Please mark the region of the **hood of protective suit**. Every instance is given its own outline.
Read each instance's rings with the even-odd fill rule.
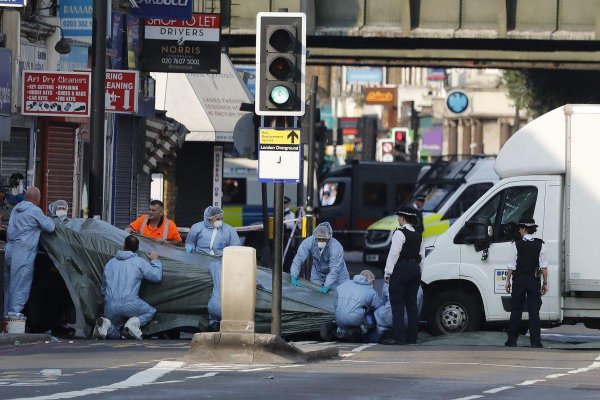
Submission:
[[[117,252],[115,257],[119,260],[124,260],[129,259],[135,257],[137,257],[137,253],[136,253],[129,251],[124,250],[120,250]]]
[[[316,238],[319,231],[321,231],[325,230],[328,234],[328,238],[331,239],[333,230],[332,229],[331,225],[327,222],[323,222],[318,225],[317,226],[313,232],[313,236]]]
[[[365,285],[370,286],[368,279],[365,276],[358,274],[353,277],[353,282],[361,285]]]
[[[22,212],[28,210],[33,207],[37,207],[34,204],[28,201],[21,201],[13,208],[13,212]]]
[[[208,206],[204,211],[204,224],[207,228],[212,229],[214,229],[213,225],[210,222],[210,218],[211,216],[209,214],[210,211],[213,206]]]

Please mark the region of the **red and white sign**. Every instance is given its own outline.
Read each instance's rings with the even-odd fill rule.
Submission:
[[[90,110],[91,74],[87,72],[61,72],[39,71],[23,71],[22,82],[22,98],[21,111],[22,115],[45,116],[70,116],[89,117]]]
[[[138,100],[138,71],[116,70],[106,70],[105,108],[106,112],[115,113],[133,113],[137,112]]]
[[[175,20],[147,19],[145,22],[145,39],[168,40],[175,40],[179,42],[190,41],[209,41],[218,42],[220,39],[220,14],[202,14],[194,13],[191,20]]]

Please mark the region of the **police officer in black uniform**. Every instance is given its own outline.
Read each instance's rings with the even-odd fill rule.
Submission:
[[[519,221],[518,227],[521,238],[513,241],[513,258],[508,265],[508,274],[506,284],[506,291],[511,294],[511,314],[507,340],[504,346],[511,347],[516,347],[525,302],[527,302],[529,317],[530,347],[539,348],[543,347],[540,336],[541,327],[539,313],[542,302],[541,297],[548,292],[548,279],[545,243],[541,239],[532,237],[538,227],[533,218],[525,217]],[[540,276],[544,278],[540,283]]]
[[[424,205],[426,200],[426,196],[423,194],[417,194],[414,198],[414,202],[413,206],[417,211],[417,216],[419,221],[419,225],[417,229],[418,232],[422,233],[424,230],[423,218],[422,209]]]
[[[419,223],[417,210],[413,207],[403,207],[397,213],[401,228],[397,229],[392,236],[392,241],[385,268],[385,279],[389,284],[389,290],[393,321],[393,339],[385,339],[380,342],[386,344],[417,344],[418,322],[417,293],[421,282],[421,272],[420,263],[423,257],[422,236],[419,230]],[[408,320],[407,326],[404,325],[404,314],[405,306]]]

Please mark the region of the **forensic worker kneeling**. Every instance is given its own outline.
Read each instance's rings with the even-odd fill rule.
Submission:
[[[141,327],[150,322],[157,310],[145,302],[138,296],[142,280],[145,279],[156,283],[162,281],[162,265],[156,252],[148,254],[150,262],[138,256],[139,241],[136,236],[130,235],[125,239],[124,248],[118,251],[115,257],[108,262],[105,268],[102,289],[102,294],[104,298],[104,316],[97,319],[93,334],[94,338],[103,339],[121,339],[121,335],[129,338],[141,340],[142,336]]]

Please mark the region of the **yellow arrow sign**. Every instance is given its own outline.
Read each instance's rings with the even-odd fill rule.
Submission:
[[[299,129],[285,129],[281,130],[277,129],[260,129],[260,144],[287,145],[292,144],[296,145],[300,144],[301,130]]]

